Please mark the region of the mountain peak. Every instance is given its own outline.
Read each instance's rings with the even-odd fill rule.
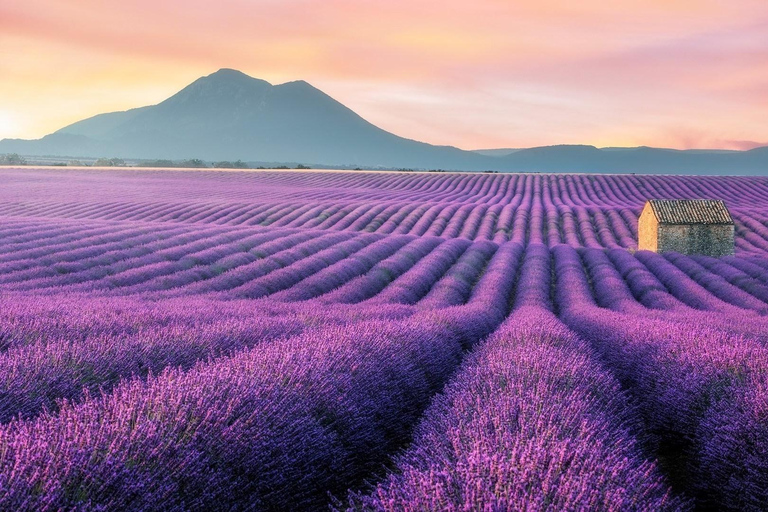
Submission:
[[[200,78],[191,84],[192,86],[196,83],[218,83],[248,85],[260,84],[261,85],[271,85],[269,82],[252,77],[238,70],[227,68],[222,68],[215,72]]]
[[[225,80],[229,81],[233,80],[246,81],[250,81],[265,82],[262,80],[254,78],[238,70],[229,68],[222,68],[213,73],[201,78],[204,80]]]
[[[239,104],[249,101],[258,101],[272,86],[269,82],[251,77],[237,70],[227,68],[223,68],[211,74],[200,78],[160,104],[160,106],[169,107],[188,106],[194,104],[200,105],[205,109],[213,110],[218,109],[232,110]]]
[[[245,76],[249,76],[244,73],[238,70],[231,68],[220,68],[220,69],[208,76],[217,75],[228,75]]]

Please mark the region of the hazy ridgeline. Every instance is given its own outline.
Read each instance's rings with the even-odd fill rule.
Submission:
[[[347,508],[373,510],[562,509],[645,510],[699,508],[759,511],[768,495],[768,179],[663,176],[509,175],[330,172],[106,171],[53,171],[30,168],[0,172],[0,509],[254,510]],[[719,258],[636,252],[637,217],[646,198],[724,198],[736,221],[736,255]]]

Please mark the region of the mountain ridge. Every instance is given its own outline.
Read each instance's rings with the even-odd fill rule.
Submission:
[[[438,146],[398,136],[375,126],[341,103],[305,81],[298,80],[275,85],[233,69],[223,68],[213,73],[197,79],[166,99],[154,105],[96,115],[71,124],[37,140],[7,139],[0,141],[0,153],[11,152],[29,155],[52,155],[68,157],[115,157],[139,159],[173,159],[236,160],[268,162],[292,162],[329,166],[354,166],[378,168],[411,168],[477,171],[490,170],[505,172],[613,172],[731,174],[768,174],[768,147],[766,151],[672,150],[661,148],[598,148],[587,145],[558,145],[518,149],[495,149],[468,151],[451,146]]]

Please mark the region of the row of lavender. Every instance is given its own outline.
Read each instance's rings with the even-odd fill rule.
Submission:
[[[149,509],[211,509],[225,502],[235,509],[318,509],[327,503],[329,492],[342,496],[349,487],[359,487],[377,472],[386,459],[406,444],[419,417],[459,364],[465,350],[492,331],[504,318],[513,282],[505,278],[505,269],[517,266],[522,250],[513,244],[498,250],[466,306],[435,311],[377,305],[369,310],[356,306],[330,312],[324,308],[248,301],[204,303],[204,299],[178,299],[150,305],[121,297],[111,304],[95,304],[87,297],[68,297],[72,304],[54,302],[48,297],[18,297],[17,310],[5,313],[16,325],[5,333],[7,357],[23,367],[30,340],[19,336],[32,332],[38,319],[48,315],[59,330],[39,340],[56,361],[34,376],[19,377],[14,386],[37,386],[35,392],[47,393],[56,411],[19,411],[33,418],[13,420],[0,428],[0,509],[53,510],[64,508]],[[157,341],[177,349],[151,372],[167,366],[157,377],[136,371],[136,349]],[[91,322],[83,318],[68,318],[64,312],[84,303],[92,306],[86,317],[126,307],[128,313]],[[73,366],[95,368],[81,393],[75,385],[56,388],[49,384],[79,378],[70,371]],[[287,329],[279,340],[280,322],[288,322],[305,331],[294,335]],[[147,340],[144,328],[159,324],[168,327]],[[201,357],[203,346],[226,355],[214,359]],[[200,315],[199,324],[183,331],[192,316],[191,307]],[[243,315],[260,314],[264,318],[241,323]],[[181,359],[200,361],[187,370]],[[28,381],[49,379],[40,386]],[[214,342],[200,340],[213,333]],[[138,338],[133,346],[125,340]]]
[[[561,318],[577,333],[592,344],[604,366],[616,376],[637,404],[643,423],[645,444],[656,455],[675,485],[697,500],[697,505],[718,510],[761,510],[768,500],[768,348],[768,323],[764,316],[723,302],[706,294],[703,289],[688,289],[693,303],[698,301],[704,310],[674,307],[652,295],[652,287],[646,288],[648,302],[662,308],[658,310],[641,309],[630,301],[631,291],[639,290],[643,276],[638,275],[631,288],[615,277],[613,269],[605,264],[592,274],[604,280],[597,290],[596,302],[589,290],[590,285],[580,270],[579,256],[567,247],[553,253],[555,270],[560,276],[555,295]],[[670,272],[668,283],[674,282],[675,272]]]
[[[562,242],[575,247],[636,248],[636,218],[645,200],[652,197],[671,198],[709,197],[726,199],[737,221],[738,249],[762,254],[768,250],[768,218],[764,212],[768,202],[768,182],[762,178],[654,177],[616,176],[482,175],[418,175],[354,173],[217,173],[213,172],[181,173],[81,171],[64,176],[49,171],[2,171],[5,187],[0,192],[0,215],[8,217],[36,217],[160,223],[207,224],[234,226],[314,229],[490,240],[495,242],[544,243],[553,246]],[[136,196],[143,189],[147,195]]]
[[[738,320],[716,310],[701,312],[692,308],[650,309],[629,301],[632,289],[615,290],[616,269],[570,247],[506,244],[498,249],[466,304],[444,310],[355,305],[329,314],[321,303],[225,302],[185,298],[149,305],[122,297],[86,313],[86,318],[64,319],[73,306],[47,297],[18,297],[18,310],[6,313],[17,325],[5,331],[7,375],[17,377],[6,389],[5,409],[31,418],[12,421],[0,430],[0,462],[5,468],[3,506],[38,510],[75,507],[204,508],[225,496],[238,505],[269,508],[281,502],[300,508],[321,506],[328,491],[340,496],[352,486],[351,507],[399,510],[404,503],[436,507],[502,507],[525,499],[533,510],[581,505],[605,509],[618,502],[635,509],[686,508],[686,496],[722,508],[749,510],[768,499],[765,471],[768,441],[765,412],[766,326],[757,312],[744,311]],[[446,392],[422,419],[413,446],[398,461],[397,471],[371,493],[362,486],[386,457],[404,445],[435,392],[449,379],[465,351],[497,326],[511,306],[516,310],[497,333],[467,362]],[[42,406],[13,393],[17,388],[48,396]],[[629,409],[614,377],[631,393],[641,416]],[[35,323],[48,316],[37,329],[55,326],[61,331],[35,337]],[[544,310],[554,308],[585,343]],[[151,336],[137,319],[146,318],[146,327],[166,326]],[[160,355],[147,366],[143,347]],[[98,315],[121,308],[129,311],[112,318]],[[70,297],[74,304],[90,303],[87,297]],[[645,458],[659,458],[662,472]],[[179,332],[194,317],[199,323]],[[211,310],[210,318],[195,312]],[[101,397],[95,390],[113,390]]]
[[[136,295],[155,298],[206,294],[209,298],[269,298],[283,302],[317,299],[329,303],[357,303],[365,301],[389,304],[411,304],[425,309],[465,304],[499,246],[491,242],[457,239],[281,229],[244,229],[178,226],[76,224],[42,221],[16,221],[0,229],[6,243],[0,250],[0,289],[44,293],[60,291],[108,295]],[[584,272],[597,289],[611,289],[612,295],[600,306],[650,309],[719,311],[735,315],[748,311],[765,312],[768,305],[768,260],[758,256],[740,255],[716,259],[701,256],[659,255],[643,251],[633,254],[621,249],[574,248],[560,243],[548,250],[576,252]]]
[[[94,299],[92,295],[32,295],[15,293],[2,296],[8,305],[0,314],[0,423],[15,417],[31,418],[45,410],[55,410],[59,399],[77,400],[89,391],[108,390],[126,376],[145,377],[169,367],[189,368],[198,361],[220,357],[270,341],[325,327],[366,321],[403,319],[415,314],[428,314],[437,308],[373,302],[366,304],[328,306],[324,301],[286,303],[271,301],[222,301],[198,296],[147,302],[146,297]],[[522,247],[509,243],[497,251],[475,286],[465,292],[472,295],[468,301],[457,301],[470,310],[494,310],[497,324],[506,313],[509,291],[514,282],[506,272],[517,265]],[[427,296],[426,302],[448,304],[450,298],[461,292],[459,288],[446,286]],[[419,284],[414,280],[403,292],[414,293]],[[420,272],[429,280],[429,267]],[[464,263],[477,274],[469,259]]]
[[[3,467],[2,507],[15,509],[106,508],[136,509],[207,508],[225,501],[235,508],[320,508],[329,491],[341,496],[349,486],[360,488],[385,460],[381,459],[406,443],[422,411],[456,367],[464,350],[495,328],[507,313],[506,297],[516,295],[518,304],[535,304],[542,300],[530,285],[542,276],[541,255],[527,254],[516,293],[507,269],[520,266],[522,247],[510,243],[499,250],[467,307],[420,312],[376,309],[352,322],[344,313],[331,320],[319,312],[302,314],[320,321],[322,326],[281,341],[270,341],[251,322],[239,338],[259,338],[259,344],[227,357],[200,363],[188,371],[175,367],[152,377],[127,379],[104,396],[64,395],[56,413],[45,412],[36,419],[13,421],[0,430],[0,463]],[[92,321],[65,316],[72,306],[36,298],[30,305],[19,300],[18,310],[5,313],[16,320],[16,333],[30,333],[28,324],[47,314],[62,331],[43,338],[51,354],[59,354],[58,338],[63,334],[81,358],[103,350],[109,357],[87,360],[64,357],[66,364],[50,367],[30,380],[53,373],[53,382],[67,381],[72,363],[106,370],[90,376],[109,386],[104,376],[129,369],[121,366],[141,344],[125,346],[127,339],[147,336],[137,319],[178,330],[192,316],[188,308],[214,308],[210,317],[197,318],[200,324],[168,341],[190,359],[197,351],[179,341],[213,332],[228,340],[234,332],[221,328],[222,318],[235,319],[253,309],[254,303],[216,304],[178,302],[174,309],[117,299],[115,304],[94,306],[85,316],[126,308],[128,313]],[[627,411],[614,382],[598,374],[581,355],[573,376],[607,386],[605,420],[594,419],[585,431],[573,434],[571,443],[585,446],[591,435],[622,446],[621,451],[581,453],[592,462],[579,470],[551,476],[570,482],[570,489],[551,481],[540,496],[522,484],[507,499],[553,500],[555,504],[589,503],[606,505],[620,498],[629,504],[675,508],[682,503],[669,497],[670,492],[651,464],[644,462],[625,426]],[[558,449],[543,442],[538,446],[539,463],[550,460],[556,470]],[[534,337],[529,360],[520,355],[520,371],[529,372],[542,348]],[[5,333],[9,353],[29,345],[10,331]],[[599,408],[584,394],[581,415],[588,417]],[[286,310],[274,305],[262,308],[285,321]],[[532,411],[528,413],[546,420],[548,412]],[[525,322],[544,325],[536,315]],[[89,326],[98,334],[91,344]],[[580,493],[592,489],[587,502]],[[53,393],[45,384],[37,390]],[[84,340],[72,341],[77,332]],[[83,297],[70,299],[80,305]]]
[[[577,250],[561,245],[554,251],[536,245],[527,247],[517,285],[515,310],[487,342],[465,361],[460,372],[426,412],[410,448],[396,459],[396,468],[371,490],[352,492],[346,502],[338,501],[335,507],[356,510],[504,510],[523,508],[530,510],[673,510],[694,507],[717,510],[762,510],[768,498],[768,370],[767,323],[757,313],[744,311],[736,318],[713,311],[648,309],[627,300],[630,290],[614,291],[615,271],[594,257],[592,277],[602,280],[595,298]],[[568,328],[547,310],[556,308]],[[558,276],[553,290],[549,276]]]
[[[227,215],[228,208],[221,204],[154,205],[160,212],[153,215],[144,215],[147,206],[126,204],[121,207],[135,213],[131,215],[111,215],[98,205],[77,205],[88,210],[87,220],[154,223],[224,225],[228,226],[290,228],[362,232],[486,240],[502,243],[506,241],[556,244],[563,243],[578,247],[631,249],[636,247],[636,220],[643,203],[639,201],[631,208],[618,205],[587,206],[541,205],[539,199],[504,206],[481,203],[430,203],[418,202],[372,205],[368,203],[330,203],[311,204],[293,203],[243,205]],[[733,208],[737,229],[737,244],[740,250],[763,253],[768,249],[768,231],[765,225],[767,219],[758,211]],[[57,211],[49,203],[32,210],[22,205],[4,212],[6,217],[30,217],[81,218]],[[702,190],[700,196],[713,197]],[[651,193],[646,197],[659,197],[658,193]]]
[[[181,204],[196,203],[219,204],[219,214],[223,214],[222,202],[229,209],[245,203],[298,202],[305,204],[319,200],[342,200],[376,204],[399,199],[408,202],[509,204],[538,197],[542,205],[587,206],[621,206],[634,208],[652,193],[671,198],[695,198],[705,194],[753,208],[764,208],[768,203],[768,179],[761,177],[649,176],[618,175],[434,174],[327,172],[245,172],[239,173],[210,171],[176,172],[141,170],[52,170],[28,168],[0,170],[5,185],[0,193],[3,209],[25,204],[32,208],[53,204],[64,210],[78,203],[82,209],[72,214],[87,215],[90,204],[101,202],[105,208],[142,205],[151,199],[156,206],[165,202]]]
[[[0,508],[22,510],[95,509],[206,509],[228,503],[232,509],[325,508],[331,492],[337,509],[503,509],[522,504],[528,509],[683,509],[692,506],[737,510],[759,509],[768,499],[768,400],[766,370],[768,264],[760,247],[761,184],[744,191],[740,206],[750,219],[739,226],[742,253],[723,259],[632,253],[600,242],[608,235],[587,231],[547,214],[546,197],[564,193],[572,208],[591,207],[580,195],[595,191],[609,212],[617,209],[632,186],[671,194],[732,193],[740,181],[628,177],[622,189],[614,182],[566,176],[561,187],[538,177],[367,175],[354,186],[346,173],[182,174],[187,183],[167,173],[126,172],[86,177],[108,199],[115,189],[178,187],[180,202],[201,201],[200,184],[212,200],[208,212],[190,222],[171,222],[126,220],[90,220],[95,201],[75,180],[66,199],[80,204],[80,220],[4,217],[0,234]],[[282,201],[367,198],[374,209],[397,195],[489,203],[512,182],[522,193],[503,199],[520,211],[511,223],[512,243],[337,229],[217,226],[205,221],[210,213],[220,219],[238,211],[232,198]],[[423,212],[414,223],[443,233],[452,220]],[[18,196],[49,184],[32,175],[26,183],[10,183]],[[165,207],[142,204],[138,196],[122,201],[127,211]],[[40,217],[69,216],[71,203],[56,203],[61,210]],[[566,234],[564,245],[548,235],[557,230]]]
[[[0,429],[2,494],[0,503],[4,509],[54,510],[75,508],[134,509],[213,509],[225,502],[236,508],[317,509],[325,503],[327,491],[338,493],[368,476],[384,461],[380,458],[404,445],[414,422],[461,358],[462,338],[455,331],[425,317],[417,320],[364,322],[342,328],[327,327],[281,341],[267,342],[225,358],[199,364],[190,370],[170,369],[153,378],[125,380],[105,396],[85,397],[76,404],[61,403],[56,414],[44,413],[32,421],[14,421]]]
[[[596,362],[592,350],[544,308],[529,306],[516,310],[486,342],[466,360],[455,378],[425,413],[409,449],[397,458],[395,470],[372,490],[352,492],[346,503],[337,502],[338,509],[391,511],[422,510],[684,510],[692,504],[674,493],[655,464],[645,458],[632,429],[636,420],[617,381]]]

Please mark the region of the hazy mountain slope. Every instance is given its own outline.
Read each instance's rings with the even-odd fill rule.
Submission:
[[[435,146],[399,137],[374,126],[334,99],[305,82],[297,81],[275,86],[234,70],[225,69],[199,79],[168,99],[154,106],[96,116],[70,125],[39,141],[3,141],[14,151],[30,154],[57,154],[77,156],[116,156],[138,158],[169,158],[238,159],[260,161],[285,161],[323,164],[464,169],[487,169],[487,157],[454,148]],[[73,135],[87,138],[74,139]]]
[[[152,107],[141,107],[126,111],[100,114],[75,123],[56,131],[53,135],[62,134],[81,135],[96,140],[103,140],[104,135],[120,125],[128,121],[145,110]]]

